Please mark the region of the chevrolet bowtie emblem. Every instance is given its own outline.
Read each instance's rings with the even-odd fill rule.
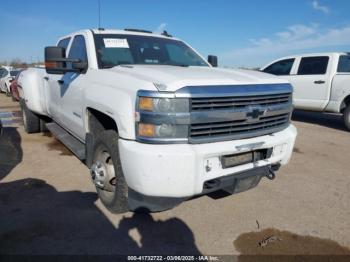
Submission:
[[[262,116],[266,114],[267,113],[267,109],[265,109],[265,110],[259,107],[249,107],[246,115],[247,117],[247,121],[250,122],[254,122],[259,120],[260,116]]]

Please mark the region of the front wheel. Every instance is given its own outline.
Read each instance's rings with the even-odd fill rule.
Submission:
[[[128,187],[123,173],[119,154],[118,141],[119,137],[117,132],[113,130],[107,130],[100,133],[95,140],[93,152],[93,160],[91,168],[91,175],[101,202],[113,213],[123,213],[128,211]]]
[[[346,127],[350,132],[350,105],[348,105],[344,111],[343,114],[343,120]]]

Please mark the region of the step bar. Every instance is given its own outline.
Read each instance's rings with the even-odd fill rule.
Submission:
[[[85,144],[83,143],[68,132],[57,124],[53,122],[46,124],[47,129],[52,133],[54,137],[58,139],[61,142],[74,154],[81,160],[85,160],[86,158],[86,153]]]

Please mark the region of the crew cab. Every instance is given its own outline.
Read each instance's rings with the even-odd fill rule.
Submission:
[[[290,81],[294,88],[293,100],[295,109],[309,110],[324,112],[341,113],[343,116],[344,123],[348,130],[350,130],[350,53],[317,53],[315,54],[308,54],[284,57],[269,64],[261,69],[264,72],[276,75]]]
[[[25,130],[29,133],[39,132],[47,128],[87,165],[101,201],[111,212],[120,213],[127,211],[160,211],[169,209],[194,196],[221,190],[234,194],[255,187],[263,177],[274,179],[277,168],[288,163],[292,153],[297,131],[290,121],[292,109],[292,86],[285,80],[264,73],[240,70],[235,71],[217,68],[217,57],[209,56],[207,61],[189,45],[165,32],[160,34],[135,29],[113,30],[98,29],[79,31],[60,38],[55,46],[45,47],[45,60],[46,70],[32,68],[23,72],[20,78],[22,97],[21,103]]]

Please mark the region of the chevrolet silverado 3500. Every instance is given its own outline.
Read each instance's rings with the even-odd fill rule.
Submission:
[[[292,86],[285,80],[260,72],[216,68],[217,60],[216,56],[209,56],[208,62],[192,48],[181,40],[172,37],[166,33],[158,34],[140,30],[100,30],[84,30],[62,37],[55,46],[45,48],[45,69],[36,68],[25,70],[21,80],[21,103],[25,130],[29,133],[39,132],[47,128],[80,159],[88,166],[99,196],[104,205],[112,212],[121,213],[130,210],[160,211],[169,209],[194,196],[221,190],[234,194],[255,187],[264,176],[273,180],[275,171],[282,165],[287,164],[291,156],[297,131],[290,121],[292,109]]]

